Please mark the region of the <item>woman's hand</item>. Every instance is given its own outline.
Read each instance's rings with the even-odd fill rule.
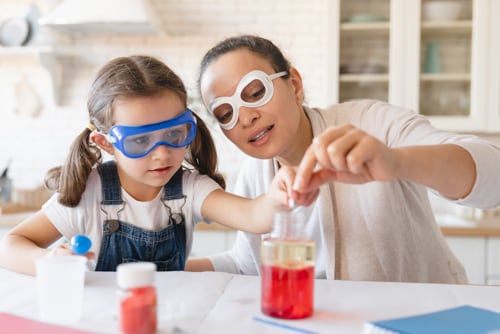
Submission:
[[[294,183],[296,175],[296,168],[289,166],[282,166],[279,170],[272,182],[269,193],[280,205],[280,210],[290,210],[290,200],[293,200],[295,205],[302,206],[309,206],[314,202],[319,194],[319,187],[311,187],[308,191],[300,192],[293,191],[292,187]]]
[[[351,125],[345,125],[338,127],[331,127],[315,138],[305,154],[297,170],[293,189],[302,193],[318,187],[322,184],[333,181],[357,184],[373,181],[389,181],[396,178],[399,164],[397,151],[388,147],[378,139]]]

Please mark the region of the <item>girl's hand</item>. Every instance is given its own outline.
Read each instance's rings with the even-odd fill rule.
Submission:
[[[396,179],[399,165],[397,151],[390,148],[376,138],[351,125],[346,125],[338,127],[330,127],[314,139],[311,145],[307,150],[296,172],[297,173],[293,187],[295,191],[304,192],[318,187],[322,184],[333,181],[357,184],[373,181],[387,181]]]
[[[49,251],[48,255],[51,256],[56,255],[54,256],[65,255],[75,255],[75,254],[72,250],[71,246],[68,242],[63,244],[59,245],[49,250]],[[81,255],[87,257],[87,259],[91,260],[95,258],[95,253],[91,251]]]
[[[290,166],[282,166],[274,178],[269,192],[272,197],[275,198],[280,210],[287,210],[291,209],[289,206],[289,200],[293,199],[295,205],[302,206],[309,206],[315,201],[319,193],[319,186],[300,193],[292,189],[295,180],[296,172],[295,168]]]

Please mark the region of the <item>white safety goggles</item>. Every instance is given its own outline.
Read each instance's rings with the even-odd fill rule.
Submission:
[[[272,99],[274,92],[274,86],[272,81],[277,78],[287,75],[287,71],[284,71],[269,75],[261,70],[255,70],[248,73],[242,78],[238,84],[234,94],[228,97],[219,97],[213,100],[209,106],[209,110],[215,117],[218,121],[221,128],[228,130],[232,129],[237,123],[239,116],[239,110],[241,106],[256,108],[264,105]]]

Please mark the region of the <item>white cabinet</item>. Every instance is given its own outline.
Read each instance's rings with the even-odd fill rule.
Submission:
[[[500,3],[496,0],[453,0],[460,5],[460,16],[452,19],[434,20],[425,15],[425,8],[434,0],[337,0],[331,7],[332,14],[331,19],[339,22],[330,24],[332,31],[330,50],[333,59],[332,64],[339,69],[333,74],[334,103],[356,98],[374,98],[384,100],[399,106],[407,107],[427,116],[436,127],[453,131],[500,132],[500,41],[498,34],[500,23],[494,16],[500,12]]]
[[[489,238],[487,245],[486,269],[487,273],[487,284],[496,285],[500,285],[500,238]]]
[[[203,229],[196,229],[193,235],[193,244],[191,252],[190,257],[202,257],[219,253],[229,250],[232,246],[236,238],[237,231],[230,230],[224,229],[211,229],[207,230]]]
[[[447,242],[455,255],[463,265],[465,268],[468,278],[470,284],[486,284],[485,256],[486,252],[486,239],[482,237],[446,237]]]
[[[490,51],[489,54],[489,67],[490,77],[486,87],[486,95],[488,103],[489,118],[488,119],[489,129],[493,131],[496,130],[500,130],[500,36],[498,36],[498,32],[500,32],[500,19],[493,20],[492,17],[489,21],[489,31],[491,36],[489,40]],[[498,15],[500,12],[500,1],[496,0],[491,0],[490,16]]]
[[[500,237],[474,236],[447,236],[446,239],[450,247],[456,256],[465,267],[470,284],[477,284],[500,285]]]

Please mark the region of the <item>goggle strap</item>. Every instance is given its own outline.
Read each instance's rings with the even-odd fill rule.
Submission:
[[[275,73],[271,75],[270,75],[267,77],[271,80],[273,80],[280,77],[284,76],[289,72],[285,71],[280,71],[282,72]]]

